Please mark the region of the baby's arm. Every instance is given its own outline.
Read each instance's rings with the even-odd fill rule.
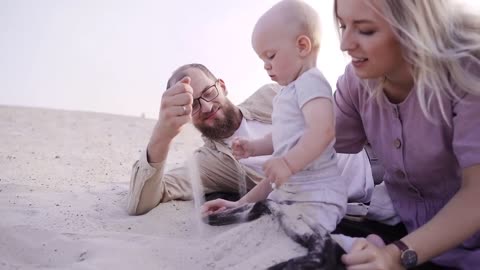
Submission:
[[[271,133],[260,139],[253,140],[249,140],[244,138],[237,138],[233,141],[232,146],[232,151],[236,159],[247,158],[251,156],[271,155],[273,152],[273,148],[272,137]]]
[[[306,124],[306,128],[302,136],[295,146],[286,153],[283,157],[293,174],[301,170],[314,160],[320,156],[335,137],[334,114],[332,101],[328,98],[319,97],[311,100],[304,104],[302,111]]]
[[[254,156],[270,155],[273,153],[273,149],[272,134],[270,133],[261,138],[261,139],[253,140],[250,142],[254,145],[255,153],[254,151]]]

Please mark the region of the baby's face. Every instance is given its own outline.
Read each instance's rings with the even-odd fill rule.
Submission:
[[[289,35],[285,29],[279,29],[267,24],[259,24],[255,29],[252,38],[252,46],[257,54],[264,63],[264,67],[271,79],[281,85],[287,85],[297,79],[302,68],[304,60],[299,56],[299,52],[296,46],[296,39],[293,35]]]

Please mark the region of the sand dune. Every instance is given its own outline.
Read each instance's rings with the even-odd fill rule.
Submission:
[[[136,217],[128,216],[125,209],[131,165],[146,145],[155,121],[147,119],[94,113],[0,106],[0,269],[261,269],[280,261],[306,252],[290,240],[269,216],[247,224],[219,227],[211,227],[199,222],[194,213],[193,202],[172,202],[163,204],[145,215]],[[198,132],[189,125],[175,141],[167,166],[175,166],[184,162],[185,148],[201,144]]]

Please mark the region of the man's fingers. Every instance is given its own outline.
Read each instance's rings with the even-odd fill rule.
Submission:
[[[169,129],[178,129],[180,128],[191,121],[191,116],[190,114],[186,114],[188,115],[169,117],[167,117],[164,122]]]
[[[183,77],[180,81],[182,83],[186,84],[190,84],[191,82],[191,78],[188,76]]]
[[[189,93],[184,92],[180,93],[177,93],[173,95],[164,96],[162,99],[162,106],[165,107],[177,106],[188,105],[192,106],[191,105],[193,102],[193,96]]]
[[[190,79],[189,77],[185,77],[185,78],[178,82],[176,84],[169,88],[164,92],[164,96],[175,95],[179,93],[188,93],[193,94],[193,90],[191,86],[190,85]]]
[[[161,113],[164,115],[164,119],[165,121],[169,121],[172,125],[182,125],[190,121],[191,119],[191,114],[192,110],[191,107],[187,106],[176,106],[163,110],[165,111]]]
[[[191,81],[190,77],[184,77],[174,85],[165,91],[163,94],[160,106],[160,113],[159,117],[164,121],[169,122],[169,126],[177,128],[190,121],[191,117],[193,98],[193,90],[190,84]]]
[[[192,110],[191,106],[185,105],[183,106],[173,106],[169,108],[164,109],[164,111],[162,112],[165,118],[170,119],[187,116],[191,114]]]
[[[192,94],[185,92],[180,92],[182,93],[177,93],[172,95],[166,96],[163,97],[164,101],[165,104],[166,102],[166,105],[174,105],[172,106],[179,105],[192,104],[193,102],[193,98]]]

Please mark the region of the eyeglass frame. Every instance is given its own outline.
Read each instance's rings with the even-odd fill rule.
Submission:
[[[217,98],[219,94],[219,90],[218,89],[217,84],[220,80],[221,79],[217,79],[214,84],[209,86],[205,87],[201,94],[198,98],[194,98],[192,102],[192,115],[193,115],[197,113],[201,110],[201,104],[200,99],[204,100],[206,102],[210,102]],[[213,87],[214,87],[216,92],[216,94],[213,98],[207,99],[203,97],[203,94]],[[193,105],[195,102],[196,101],[197,101],[199,105],[198,109],[196,110],[194,110]]]

